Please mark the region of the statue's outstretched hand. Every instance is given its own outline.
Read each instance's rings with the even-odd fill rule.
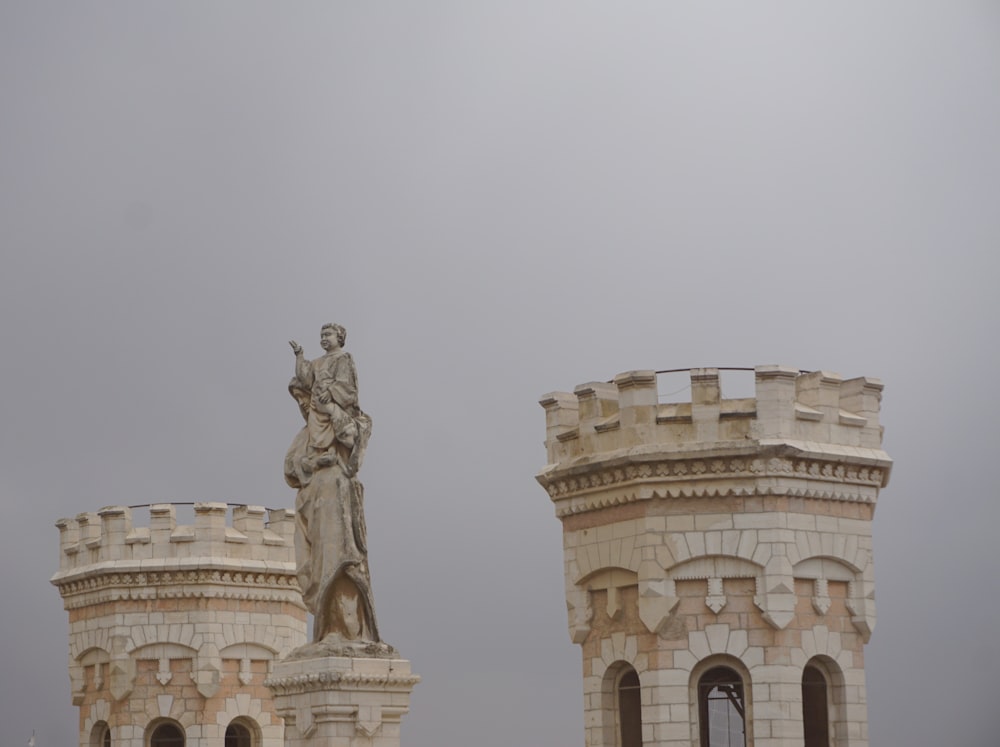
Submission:
[[[298,355],[302,352],[302,348],[296,341],[292,340],[289,343],[294,353]]]

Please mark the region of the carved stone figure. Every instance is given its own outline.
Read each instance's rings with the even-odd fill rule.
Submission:
[[[347,331],[338,324],[326,324],[320,332],[324,355],[314,360],[305,360],[302,348],[296,341],[289,342],[295,355],[295,374],[288,387],[298,404],[306,424],[293,440],[284,462],[286,483],[297,490],[295,543],[298,579],[307,609],[314,615],[313,641],[331,644],[380,641],[375,615],[367,557],[362,485],[357,477],[371,431],[371,419],[359,408],[357,374],[352,357],[343,349]]]

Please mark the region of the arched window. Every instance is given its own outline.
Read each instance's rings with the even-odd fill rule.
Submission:
[[[185,738],[184,733],[180,726],[173,722],[163,722],[156,726],[151,733],[149,743],[149,747],[184,747],[185,743]]]
[[[103,721],[99,721],[92,727],[90,742],[90,747],[111,747],[111,734],[110,729],[107,723]]]
[[[737,672],[727,666],[716,666],[703,673],[698,682],[698,706],[701,747],[745,747],[745,731],[746,713],[743,680]]]
[[[620,747],[642,747],[642,731],[640,685],[638,676],[634,669],[627,667],[617,682],[617,699],[620,743]]]
[[[225,734],[224,747],[254,747],[254,742],[253,733],[247,725],[238,721],[234,721],[228,725]]]
[[[804,747],[830,747],[829,707],[828,683],[825,673],[818,667],[811,663],[803,669],[802,686],[802,699],[804,738]]]

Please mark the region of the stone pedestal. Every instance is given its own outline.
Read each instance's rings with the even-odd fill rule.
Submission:
[[[285,747],[400,747],[400,718],[409,710],[410,693],[420,677],[412,673],[409,660],[397,658],[370,658],[326,656],[276,662],[267,683],[273,694],[276,711],[285,721]]]

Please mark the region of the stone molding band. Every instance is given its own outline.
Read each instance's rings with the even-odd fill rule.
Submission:
[[[275,568],[275,564],[257,567],[245,567],[239,570],[217,564],[210,558],[186,560],[184,566],[165,567],[168,563],[152,561],[143,562],[144,568],[137,563],[131,568],[123,562],[106,561],[81,568],[59,572],[53,576],[50,582],[60,588],[76,583],[101,580],[106,585],[136,585],[145,586],[181,583],[214,583],[218,584],[283,586],[296,577],[294,564],[285,564],[285,568]]]
[[[875,495],[865,495],[860,492],[852,493],[798,489],[793,488],[756,486],[747,488],[693,489],[646,490],[632,493],[617,493],[612,496],[602,495],[570,496],[557,501],[566,501],[574,497],[583,498],[583,502],[557,506],[555,514],[558,518],[646,500],[659,499],[712,498],[770,496],[827,500],[856,503],[875,504],[876,500]]]
[[[233,572],[207,568],[196,570],[124,573],[120,572],[100,572],[76,573],[54,581],[63,597],[65,609],[75,609],[105,602],[128,600],[202,598],[287,602],[302,606],[301,596],[294,572]]]
[[[182,591],[153,594],[144,594],[134,591],[121,590],[116,595],[115,590],[108,590],[91,595],[81,596],[72,600],[64,599],[64,609],[68,611],[99,604],[123,601],[140,601],[154,599],[213,599],[258,602],[273,602],[288,603],[304,609],[299,591],[290,589],[286,592],[267,593],[263,592],[254,594],[233,592],[211,593],[200,591]]]
[[[881,466],[843,464],[842,458],[838,461],[817,458],[767,457],[756,458],[715,456],[706,458],[630,461],[626,458],[610,460],[608,466],[582,465],[539,474],[537,478],[557,507],[557,517],[655,498],[686,498],[775,495],[850,502],[875,503],[878,490],[887,481],[888,469]],[[806,480],[806,484],[760,484],[762,479]],[[636,490],[607,495],[608,488],[618,490],[627,486]],[[712,485],[714,481],[730,483]]]
[[[347,688],[389,690],[398,689],[408,691],[421,680],[420,675],[364,674],[349,672],[325,671],[313,673],[269,678],[264,683],[277,695],[294,695],[328,690],[333,685],[337,685],[339,690]]]

